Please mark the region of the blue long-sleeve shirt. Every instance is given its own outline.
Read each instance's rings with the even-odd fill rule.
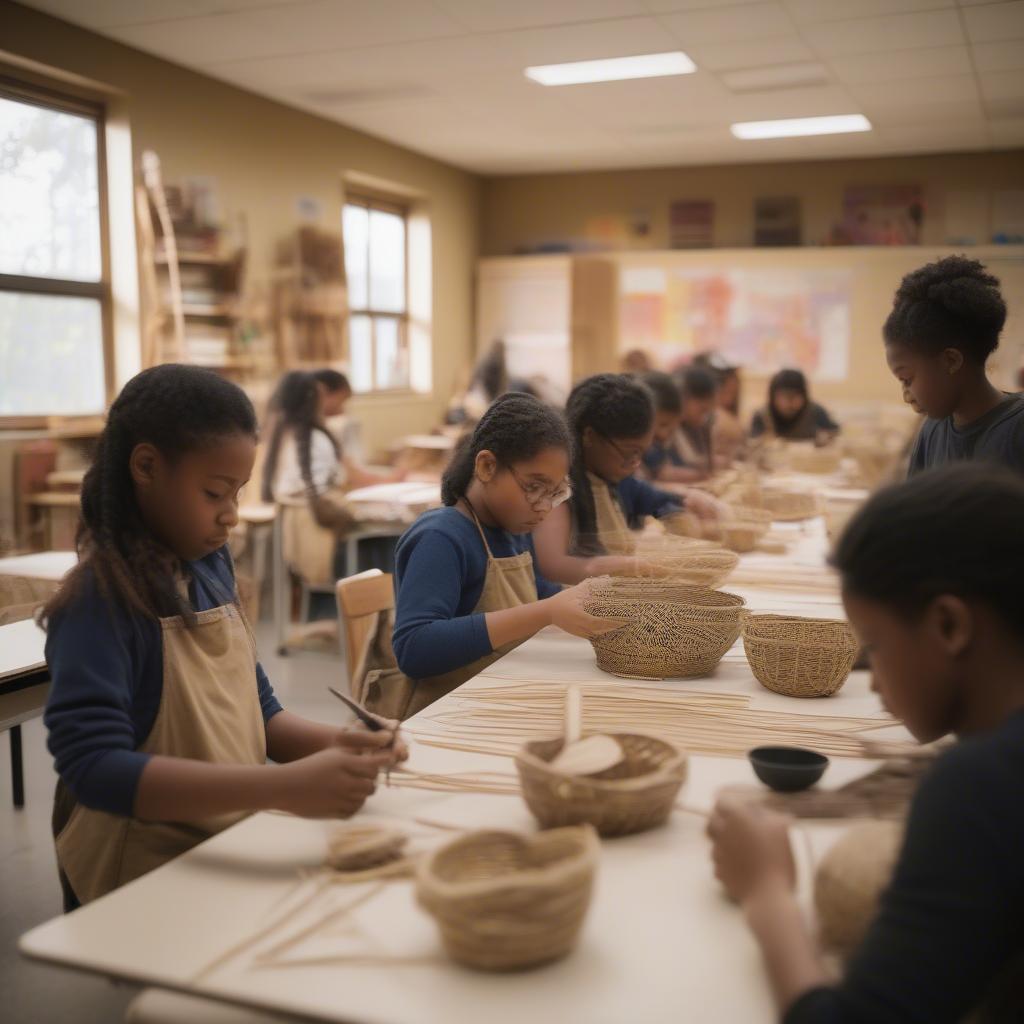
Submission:
[[[50,622],[45,650],[52,683],[44,718],[48,733],[48,747],[55,760],[56,770],[77,800],[87,807],[123,816],[132,816],[139,778],[150,755],[138,751],[152,729],[161,701],[163,682],[162,632],[159,623],[110,602],[101,595],[96,580],[87,573],[80,593]],[[225,548],[184,567],[192,579],[189,590],[190,602],[197,612],[221,606],[235,591],[233,571]],[[282,709],[261,666],[257,663],[254,684],[257,688],[265,722]]]
[[[458,669],[492,652],[483,613],[472,612],[482,593],[487,567],[487,556],[476,524],[452,506],[428,511],[419,517],[400,539],[396,551],[396,608],[393,647],[400,670],[413,679],[423,679]],[[482,527],[494,557],[511,557],[526,551],[534,554],[531,534],[515,535],[500,528]],[[543,578],[535,568],[534,572],[539,599],[555,595],[561,587]]]
[[[611,491],[618,500],[628,523],[633,528],[638,527],[646,515],[661,518],[680,512],[685,501],[680,496],[658,489],[647,482],[636,477],[631,476],[625,478],[616,485],[611,485]]]

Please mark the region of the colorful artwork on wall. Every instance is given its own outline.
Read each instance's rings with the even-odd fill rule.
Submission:
[[[733,363],[767,375],[783,367],[799,367],[816,380],[838,380],[846,377],[849,361],[852,272],[847,270],[740,269],[688,269],[651,266],[624,267],[620,277],[620,352],[636,348],[651,350],[661,365],[670,368],[688,362],[697,352],[718,351]]]

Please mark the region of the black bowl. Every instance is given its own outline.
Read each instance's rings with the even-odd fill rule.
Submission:
[[[812,750],[794,747],[766,747],[754,748],[747,753],[756,776],[772,790],[783,792],[794,792],[807,789],[819,781],[829,764],[829,758]]]

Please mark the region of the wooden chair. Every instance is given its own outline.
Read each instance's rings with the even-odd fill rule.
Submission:
[[[383,573],[378,569],[373,569],[339,580],[336,585],[336,595],[340,621],[343,652],[350,687],[357,667],[360,655],[368,637],[377,626],[378,616],[391,610],[395,605],[392,575]]]

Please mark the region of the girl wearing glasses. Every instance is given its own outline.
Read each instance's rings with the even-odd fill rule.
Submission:
[[[539,568],[547,578],[569,585],[600,574],[656,575],[656,567],[632,557],[606,554],[629,528],[638,528],[646,516],[664,519],[686,511],[702,517],[717,517],[717,501],[698,491],[688,491],[685,498],[658,489],[634,476],[653,440],[655,412],[651,389],[633,377],[615,374],[599,374],[583,380],[573,389],[567,401],[566,416],[576,445],[571,473],[572,497],[534,530]]]
[[[402,537],[396,552],[396,611],[392,645],[396,663],[357,685],[366,704],[374,709],[391,708],[397,717],[407,718],[460,685],[545,626],[553,624],[574,635],[589,637],[619,627],[619,621],[596,618],[583,611],[586,587],[565,590],[543,578],[535,566],[531,531],[571,495],[568,479],[571,439],[561,414],[524,393],[506,393],[492,404],[467,441],[456,453],[441,482],[444,507],[425,512]]]

